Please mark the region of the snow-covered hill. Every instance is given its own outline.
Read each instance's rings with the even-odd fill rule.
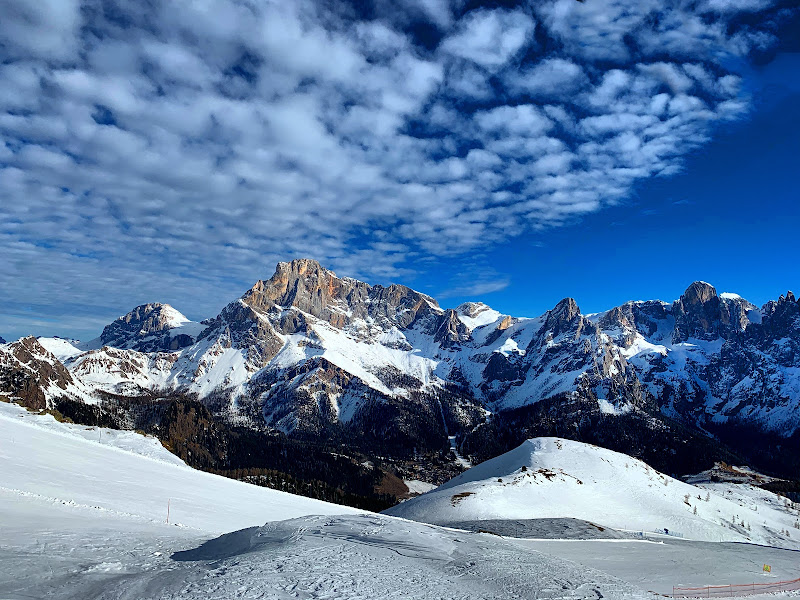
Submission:
[[[514,450],[472,468],[435,490],[388,509],[385,513],[425,522],[444,524],[453,522],[498,519],[578,518],[611,528],[649,532],[666,531],[689,539],[711,541],[749,541],[760,544],[800,548],[800,529],[794,528],[799,515],[785,506],[785,499],[763,490],[736,495],[728,488],[722,490],[712,487],[699,488],[669,477],[626,455],[588,444],[557,438],[530,439]]]
[[[133,433],[57,423],[50,415],[32,415],[16,406],[0,402],[0,495],[2,502],[21,502],[41,506],[43,511],[50,505],[61,505],[102,518],[107,515],[141,523],[165,523],[169,504],[170,523],[210,533],[221,533],[247,527],[262,525],[266,522],[308,515],[357,514],[363,511],[252,485],[189,468],[166,450],[153,438]]]
[[[762,562],[772,563],[776,576],[786,579],[796,574],[796,553],[736,544],[702,544],[664,538],[666,543],[626,540],[539,543],[460,531],[350,509],[233,481],[189,469],[150,438],[133,433],[65,424],[0,401],[0,534],[0,596],[5,598],[108,599],[114,600],[236,598],[413,598],[421,600],[447,598],[557,598],[568,600],[649,598],[648,589],[666,593],[673,584],[755,581]],[[166,522],[167,498],[170,502],[170,522]]]

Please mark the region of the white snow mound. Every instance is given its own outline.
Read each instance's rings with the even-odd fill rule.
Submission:
[[[669,533],[690,539],[709,541],[744,541],[786,547],[799,547],[798,536],[782,533],[791,529],[796,518],[779,502],[773,507],[726,499],[707,489],[697,487],[672,478],[629,456],[589,444],[557,438],[536,438],[528,440],[514,450],[472,468],[433,491],[388,509],[387,514],[430,523],[443,524],[461,521],[501,519],[576,518],[623,530]]]

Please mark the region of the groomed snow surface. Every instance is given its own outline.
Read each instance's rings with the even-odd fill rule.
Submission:
[[[226,599],[231,598],[647,598],[646,590],[697,582],[681,573],[689,565],[703,564],[705,578],[713,578],[715,548],[736,547],[719,559],[751,572],[766,552],[780,577],[798,566],[797,553],[761,548],[751,555],[752,546],[679,541],[681,548],[645,541],[536,542],[461,531],[364,512],[245,484],[190,469],[164,450],[155,439],[131,433],[61,424],[46,415],[32,415],[13,405],[0,404],[0,598]]]

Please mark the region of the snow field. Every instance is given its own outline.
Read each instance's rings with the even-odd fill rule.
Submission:
[[[0,598],[114,599],[343,598],[493,599],[542,598],[586,600],[600,598],[644,598],[644,593],[614,577],[527,549],[498,537],[468,533],[372,514],[254,486],[196,471],[168,459],[163,450],[154,449],[151,438],[129,434],[114,437],[109,431],[59,424],[50,417],[24,413],[17,407],[5,404],[0,414],[0,515]],[[166,523],[166,500],[171,499],[170,525]],[[209,541],[209,535],[238,530]]]
[[[66,504],[152,523],[166,523],[168,503],[171,523],[214,534],[310,514],[357,514],[358,510],[256,486],[191,469],[165,450],[155,448],[156,440],[128,432],[101,431],[107,443],[99,444],[100,430],[81,432],[80,426],[64,427],[49,416],[35,417],[14,413],[13,408],[4,404],[0,417],[0,491],[48,504]]]
[[[646,598],[646,590],[667,591],[674,585],[738,582],[731,574],[741,571],[748,576],[762,561],[773,565],[773,575],[784,579],[800,565],[796,552],[741,544],[716,544],[664,538],[666,543],[619,540],[531,541],[456,530],[364,512],[228,480],[187,468],[152,439],[137,434],[58,423],[51,416],[30,414],[16,406],[0,404],[0,598],[112,599],[347,598],[487,599],[532,598],[583,600]],[[488,471],[485,462],[438,490],[406,503],[411,504],[446,492],[448,500],[464,485],[481,484]],[[754,502],[764,512],[762,492],[743,488],[736,502]],[[592,468],[599,449],[587,448],[587,457],[572,449],[575,460]],[[519,456],[504,456],[500,462],[506,471],[518,463]],[[622,496],[631,484],[618,480],[611,487]],[[171,524],[166,523],[166,498],[171,498]],[[627,501],[628,510],[635,514],[641,503]],[[565,474],[570,461],[562,459]]]
[[[578,518],[612,528],[651,532],[668,530],[687,539],[718,542],[723,541],[748,542],[800,549],[800,530],[794,528],[798,515],[783,505],[778,496],[762,490],[752,502],[720,496],[715,490],[693,486],[667,476],[628,456],[588,444],[555,438],[536,438],[525,442],[514,450],[476,466],[433,491],[388,509],[385,513],[426,522],[444,524],[459,521],[502,519]],[[774,505],[764,504],[764,498],[772,498]]]

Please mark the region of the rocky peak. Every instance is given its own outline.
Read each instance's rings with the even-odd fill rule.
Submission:
[[[556,318],[561,321],[569,322],[570,321],[580,314],[580,310],[576,302],[573,298],[568,297],[561,300],[556,305],[550,312],[550,316]]]
[[[297,259],[290,262],[281,262],[277,264],[275,272],[269,280],[257,282],[253,288],[242,297],[245,302],[256,310],[265,311],[276,305],[283,307],[295,306],[312,314],[321,312],[330,305],[331,301],[340,299],[352,287],[356,288],[360,287],[367,288],[366,284],[352,286],[337,277],[335,273],[324,268],[316,260],[306,259]]]
[[[777,301],[772,300],[768,302],[763,306],[761,311],[763,316],[763,329],[771,336],[780,336],[791,330],[795,327],[800,327],[800,303],[795,298],[794,294],[789,290],[785,295],[781,295]]]
[[[5,339],[0,336],[0,344],[5,344],[7,343]]]
[[[551,332],[554,337],[567,330],[574,320],[580,316],[580,310],[575,300],[569,297],[563,299],[557,303],[555,307],[546,313],[547,316],[542,330]]]
[[[132,349],[140,351],[163,351],[174,350],[191,344],[195,341],[191,336],[183,334],[175,336],[170,336],[170,330],[190,322],[185,316],[168,304],[156,303],[150,303],[138,306],[125,315],[120,317],[104,328],[100,338],[103,345],[119,348]]]
[[[469,331],[465,324],[458,318],[458,313],[452,309],[447,309],[440,318],[440,322],[434,335],[434,341],[439,342],[442,346],[447,348],[455,346],[461,342],[467,340],[470,336]]]
[[[28,336],[11,343],[8,348],[14,356],[24,364],[30,362],[41,359],[58,362],[55,356],[48,351],[39,341],[35,336]]]
[[[705,304],[710,301],[718,298],[716,290],[713,286],[705,282],[699,281],[695,281],[689,286],[681,297],[681,301],[684,306],[695,306],[699,304]]]
[[[599,324],[602,329],[623,328],[633,328],[631,307],[630,303],[625,305],[616,307],[605,313],[599,320]]]
[[[607,312],[599,318],[597,323],[598,333],[602,330],[614,338],[616,342],[625,348],[629,348],[636,339],[637,326],[633,303],[629,302],[621,306],[616,307]]]
[[[0,390],[21,398],[23,405],[36,409],[47,409],[47,394],[57,393],[56,390],[66,391],[74,382],[70,373],[58,359],[52,354],[32,335],[9,344],[0,351]]]
[[[728,314],[723,315],[724,306],[717,294],[716,289],[708,283],[697,281],[689,286],[681,297],[673,306],[673,311],[675,318],[675,326],[673,334],[673,343],[682,343],[691,338],[710,340],[717,338],[724,333],[723,325],[728,324],[730,319]]]
[[[472,318],[476,318],[480,314],[491,309],[489,306],[481,302],[465,302],[457,307],[455,311],[460,315]]]
[[[104,329],[101,339],[103,342],[121,328],[128,332],[138,335],[146,335],[172,328],[181,323],[189,320],[169,305],[160,303],[149,303],[138,306],[125,315],[120,317]]]
[[[351,278],[338,278],[335,273],[324,268],[316,261],[311,259],[298,259],[290,262],[278,263],[275,273],[269,280],[257,282],[242,298],[243,302],[258,312],[267,313],[278,307],[285,309],[293,307],[326,321],[339,328],[346,326],[356,319],[373,318],[378,322],[385,321],[387,325],[395,325],[401,328],[409,326],[421,312],[442,312],[432,298],[401,285],[373,286]]]
[[[600,319],[599,324],[605,328],[610,323],[613,328],[613,320],[619,317],[619,322],[616,326],[623,325],[623,329],[627,329],[627,325],[646,337],[654,336],[659,328],[671,315],[672,305],[658,300],[650,301],[629,301],[619,307],[619,313],[614,308],[609,313],[607,319]]]

